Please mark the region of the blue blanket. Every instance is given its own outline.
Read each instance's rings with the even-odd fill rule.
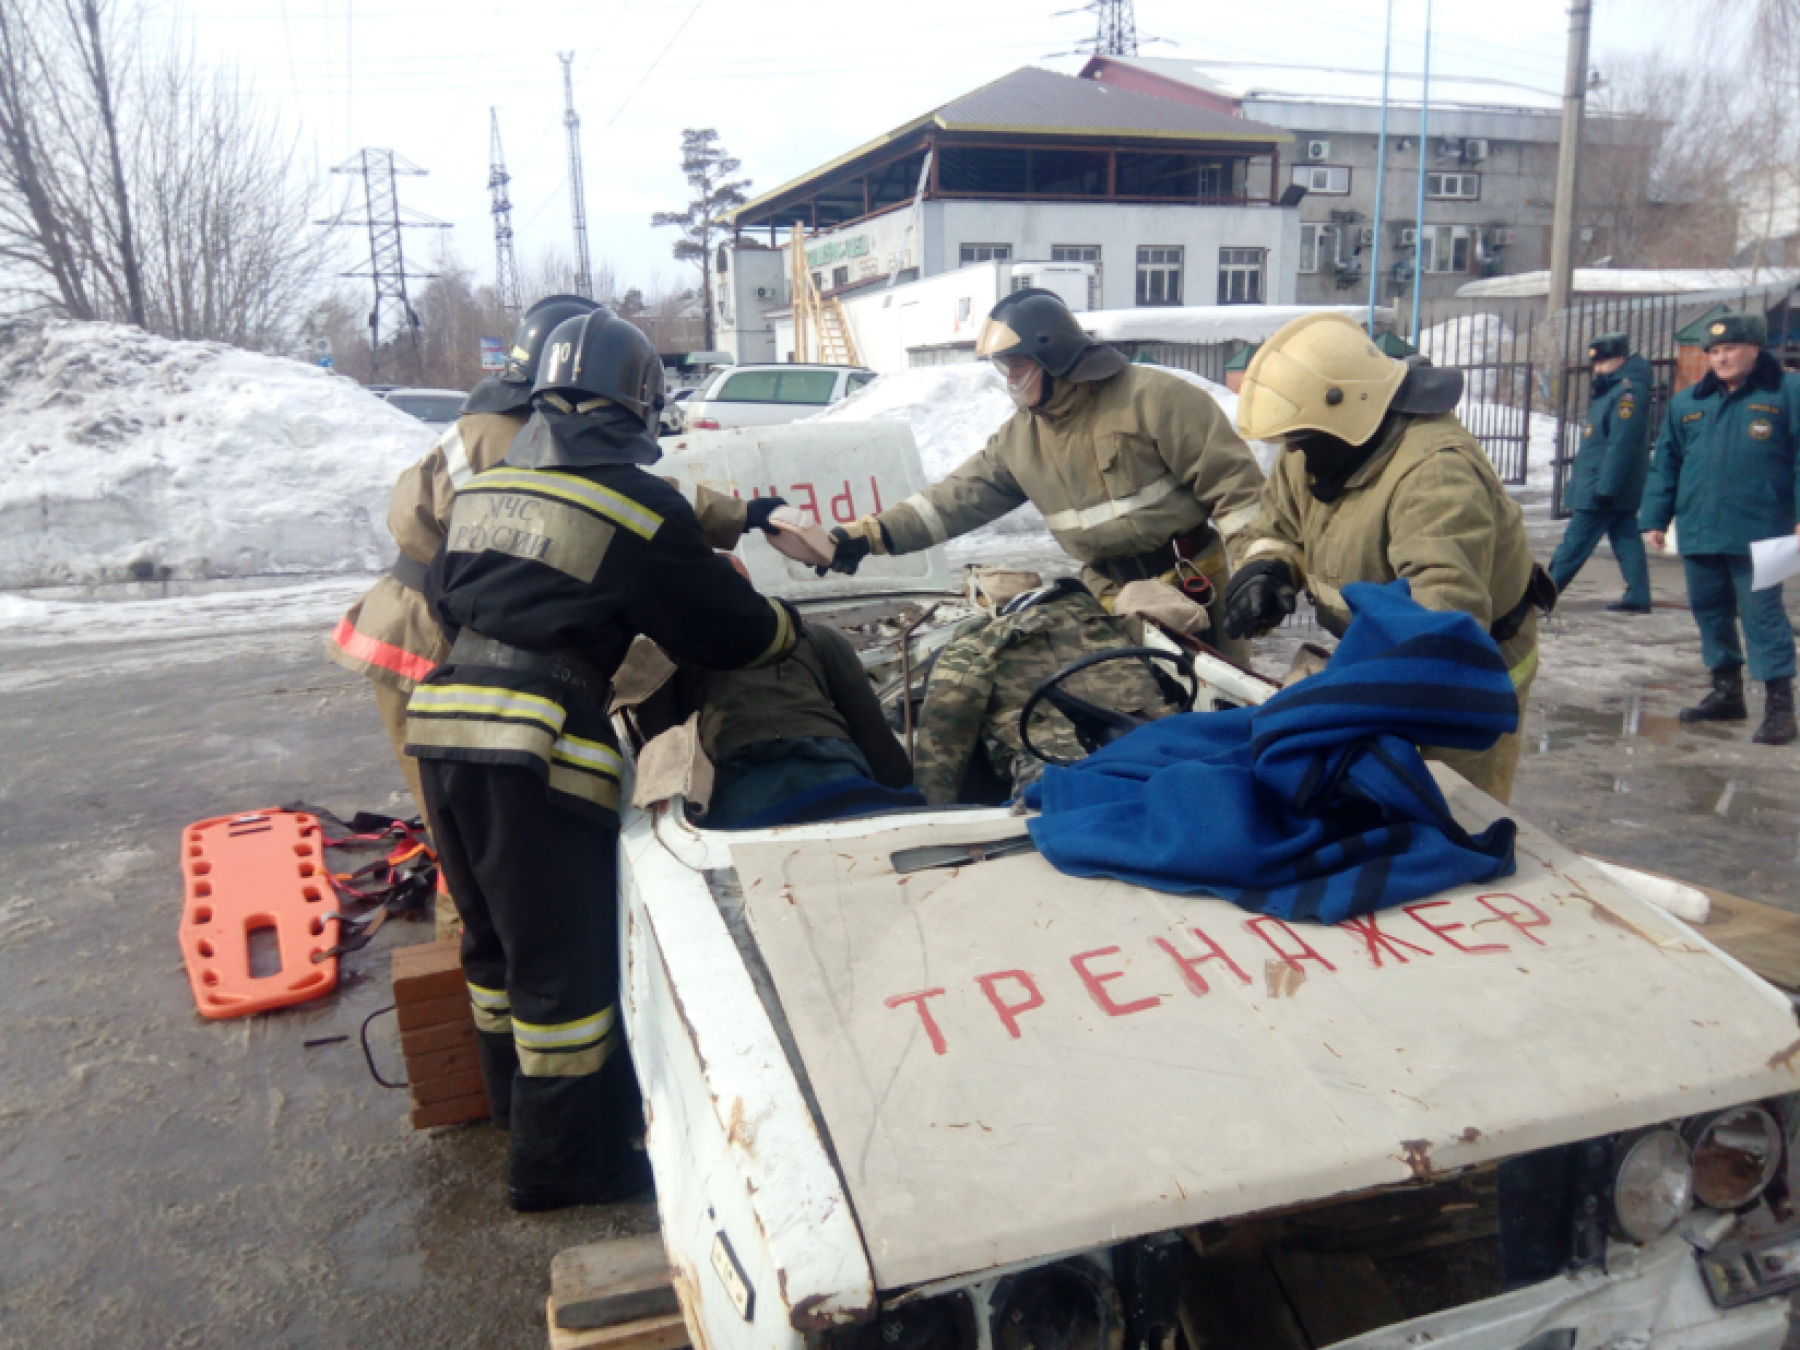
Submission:
[[[1044,813],[1029,825],[1040,850],[1057,869],[1077,876],[1114,878],[1160,890],[1217,895],[1252,911],[1328,924],[1514,872],[1514,822],[1503,818],[1473,837],[1454,821],[1416,746],[1480,750],[1517,728],[1518,699],[1495,642],[1468,614],[1428,612],[1411,599],[1404,578],[1389,585],[1351,584],[1342,592],[1355,616],[1326,669],[1256,707],[1173,717],[1137,729],[1070,769],[1050,768],[1025,799]]]

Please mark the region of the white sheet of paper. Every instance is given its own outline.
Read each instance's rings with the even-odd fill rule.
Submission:
[[[1790,534],[1765,540],[1751,542],[1753,568],[1752,590],[1760,590],[1775,586],[1787,579],[1800,574],[1800,537]]]

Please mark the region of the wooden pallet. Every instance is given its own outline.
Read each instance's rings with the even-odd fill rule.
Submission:
[[[392,983],[412,1100],[411,1123],[416,1130],[488,1118],[491,1111],[479,1069],[476,1034],[459,956],[459,938],[446,939],[393,949]]]
[[[679,1350],[690,1343],[660,1235],[610,1240],[566,1249],[553,1258],[547,1316],[550,1350]]]

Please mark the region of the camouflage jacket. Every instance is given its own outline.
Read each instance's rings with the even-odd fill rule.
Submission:
[[[1044,764],[1022,748],[1018,717],[1031,693],[1056,671],[1087,654],[1133,646],[1122,621],[1109,615],[1091,594],[1079,590],[983,621],[949,642],[933,665],[920,718],[914,752],[914,783],[932,804],[955,803],[976,751],[984,750],[997,775],[1016,793],[1042,775]],[[1175,711],[1141,662],[1118,660],[1072,678],[1063,688],[1098,705],[1151,718],[1165,716]],[[1085,753],[1066,717],[1045,704],[1033,715],[1032,740],[1043,751],[1066,758],[1081,758]]]

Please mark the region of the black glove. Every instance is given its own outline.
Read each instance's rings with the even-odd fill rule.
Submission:
[[[1615,502],[1615,497],[1611,494],[1599,493],[1595,498],[1597,506],[1601,509],[1612,509]]]
[[[815,567],[815,572],[823,578],[830,570],[854,576],[861,562],[871,553],[871,544],[867,537],[861,533],[853,535],[840,527],[832,530],[829,535],[835,542],[836,548],[833,560],[828,567]]]
[[[787,505],[785,499],[777,496],[753,498],[748,504],[746,512],[746,529],[756,529],[770,534],[775,533],[769,523],[770,516],[776,510]]]
[[[1278,559],[1259,559],[1248,564],[1233,575],[1225,590],[1224,630],[1227,637],[1234,639],[1246,638],[1273,627],[1295,611],[1298,586],[1293,571],[1286,562]]]

